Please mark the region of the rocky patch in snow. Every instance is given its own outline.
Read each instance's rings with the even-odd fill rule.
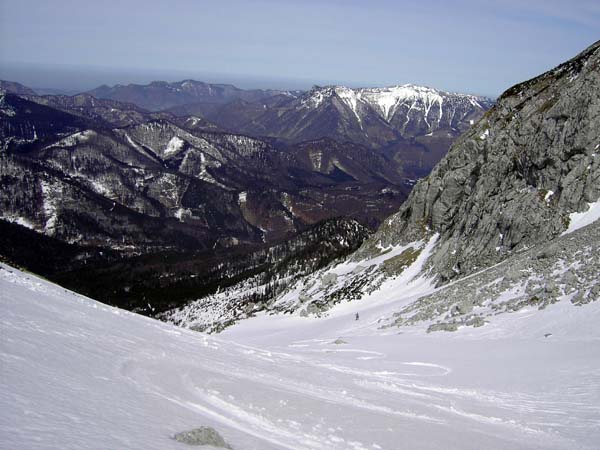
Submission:
[[[494,320],[495,316],[505,313],[515,314],[528,310],[541,310],[559,301],[569,302],[578,307],[600,299],[600,220],[573,233],[556,239],[518,254],[497,265],[462,279],[421,298],[396,312],[389,326],[411,326],[417,324],[425,324],[429,331],[454,331],[463,326],[479,327]]]
[[[208,446],[217,448],[232,449],[232,448],[214,428],[208,427],[201,427],[192,430],[175,434],[174,439],[179,442],[194,446]]]

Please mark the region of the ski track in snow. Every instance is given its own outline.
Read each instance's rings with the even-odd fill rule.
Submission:
[[[382,308],[361,309],[361,321],[354,321],[353,311],[322,320],[287,317],[258,317],[215,337],[181,329],[92,301],[28,274],[0,264],[1,349],[0,422],[0,447],[14,449],[189,449],[171,438],[174,433],[202,426],[213,426],[236,449],[540,449],[594,449],[600,440],[600,334],[578,336],[576,331],[600,320],[600,306],[595,303],[582,308],[557,304],[542,313],[556,318],[564,315],[562,308],[572,308],[564,325],[572,339],[562,342],[524,332],[508,339],[477,337],[478,330],[431,335],[415,330],[399,334],[378,330],[376,324]],[[542,312],[522,320],[534,322]],[[503,327],[503,320],[488,326]]]

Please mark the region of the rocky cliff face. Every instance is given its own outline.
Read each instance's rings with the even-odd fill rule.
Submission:
[[[435,233],[440,235],[439,243],[430,263],[442,281],[465,275],[500,261],[512,254],[556,237],[568,227],[570,213],[587,209],[587,204],[598,200],[600,190],[600,43],[596,43],[571,60],[540,76],[510,88],[499,99],[496,105],[470,130],[460,138],[428,177],[419,182],[400,211],[388,219],[373,238],[358,254],[357,258],[377,252],[379,247],[422,239]]]

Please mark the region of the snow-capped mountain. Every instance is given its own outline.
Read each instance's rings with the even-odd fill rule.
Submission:
[[[353,89],[341,86],[337,86],[313,89],[304,97],[300,99],[301,104],[308,109],[317,108],[323,103],[335,97],[341,100],[354,114],[360,126],[365,117],[373,111],[400,133],[401,137],[413,137],[417,135],[424,135],[442,129],[464,130],[484,113],[492,105],[492,100],[485,97],[464,94],[450,93],[427,87],[407,84],[382,88],[365,88]]]
[[[362,88],[354,89],[341,86],[316,87],[296,98],[290,97],[268,104],[264,102],[229,105],[207,112],[206,117],[225,128],[239,130],[254,135],[264,135],[295,142],[325,137],[343,141],[356,142],[376,148],[384,147],[399,141],[436,134],[449,138],[454,138],[464,131],[491,106],[492,102],[489,98],[460,94],[455,94],[416,85],[404,85],[384,88]],[[256,108],[257,103],[263,108]]]
[[[406,85],[381,88],[349,88],[341,86],[315,87],[309,91],[243,90],[230,85],[212,84],[190,80],[171,83],[157,81],[146,85],[117,85],[112,87],[102,86],[85,94],[100,98],[128,102],[153,111],[164,110],[182,118],[193,116],[204,119],[231,133],[271,139],[287,144],[329,138],[343,143],[350,142],[382,151],[387,156],[401,163],[408,178],[415,179],[425,176],[446,152],[454,140],[474,123],[494,103],[490,98],[449,92],[416,85]]]
[[[187,105],[170,111],[176,114],[197,114],[225,129],[254,136],[267,136],[286,143],[296,143],[309,140],[327,138],[342,142],[350,142],[366,146],[384,154],[402,164],[406,177],[415,179],[426,176],[433,167],[447,152],[452,143],[488,110],[493,102],[488,98],[462,94],[455,94],[420,86],[407,85],[384,88],[371,88],[353,89],[340,86],[315,87],[299,96],[279,96],[252,102],[239,100],[218,106]]]

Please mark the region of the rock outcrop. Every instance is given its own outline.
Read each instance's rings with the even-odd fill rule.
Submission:
[[[376,254],[381,247],[420,240],[435,233],[440,235],[439,243],[430,263],[441,282],[465,275],[503,260],[512,254],[555,238],[569,226],[569,213],[587,210],[587,204],[599,200],[600,191],[600,41],[571,60],[540,76],[512,87],[501,96],[495,106],[470,130],[460,138],[429,176],[417,183],[408,199],[396,214],[389,218],[354,257],[358,259]]]
[[[230,449],[232,448],[216,430],[210,427],[202,427],[185,432],[178,433],[173,437],[176,441],[195,446],[210,446],[214,448],[219,448]]]
[[[448,285],[401,308],[383,326],[398,326],[427,325],[427,332],[440,331],[454,331],[463,326],[479,327],[493,320],[497,314],[512,313],[528,308],[541,310],[566,298],[577,307],[600,299],[600,281],[597,276],[600,265],[600,222],[596,222],[587,227],[557,238],[550,245],[544,244],[514,255],[499,264]]]

